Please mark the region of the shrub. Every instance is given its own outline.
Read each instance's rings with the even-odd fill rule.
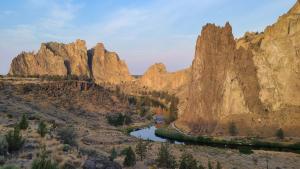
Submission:
[[[170,169],[175,169],[177,164],[176,163],[175,157],[170,153],[170,151],[169,144],[162,143],[160,148],[157,160],[156,160],[158,164],[158,167]]]
[[[58,131],[58,135],[65,145],[66,144],[73,146],[76,146],[77,144],[76,140],[77,136],[76,132],[74,128],[70,126],[66,127],[65,127],[59,130]]]
[[[64,152],[68,152],[71,148],[70,145],[66,144],[63,145],[63,150]]]
[[[0,168],[1,169],[18,169],[20,168],[14,165],[5,165],[1,167]]]
[[[118,155],[115,148],[114,147],[111,151],[111,153],[109,157],[110,161],[114,161],[114,160],[117,156]]]
[[[145,159],[147,151],[147,145],[148,145],[145,141],[145,143],[140,139],[137,145],[136,144],[136,148],[135,151],[138,156],[139,156],[141,161],[143,161],[143,159]]]
[[[24,139],[23,139],[21,134],[20,133],[20,129],[17,127],[15,127],[13,131],[9,131],[6,136],[6,140],[8,144],[8,151],[10,152],[17,151],[22,147],[24,143]]]
[[[232,136],[236,136],[238,133],[238,131],[235,123],[234,122],[230,122],[232,123],[229,123],[229,134]]]
[[[41,137],[45,137],[46,133],[47,135],[48,130],[46,124],[42,121],[41,121],[38,126],[37,132],[39,133]]]
[[[217,163],[216,169],[222,169],[222,167],[219,161]]]
[[[0,165],[1,167],[4,163],[5,164],[6,159],[5,156],[0,155]]]
[[[136,163],[136,159],[135,154],[130,146],[125,153],[125,158],[123,164],[123,165],[127,167],[134,166]]]
[[[59,168],[56,162],[53,162],[47,155],[45,149],[43,149],[41,154],[38,158],[34,160],[32,164],[31,169],[59,169]]]
[[[13,117],[13,115],[11,114],[7,114],[7,118],[12,119]]]
[[[181,156],[181,159],[179,169],[198,169],[197,162],[191,154],[185,153]]]
[[[239,147],[239,152],[242,154],[244,154],[248,155],[253,153],[254,152],[250,149],[252,148],[245,147],[241,147],[240,149]]]
[[[210,161],[208,161],[208,169],[213,169],[213,167]]]
[[[281,128],[276,131],[276,136],[277,138],[282,140],[283,138],[284,140],[284,133],[283,128],[282,130]]]
[[[27,117],[24,113],[22,117],[22,118],[19,124],[19,128],[22,130],[26,130],[28,128],[29,124],[28,123]]]
[[[132,121],[130,116],[125,114],[124,115],[121,113],[116,113],[118,114],[113,114],[109,115],[106,117],[109,124],[115,126],[120,126],[125,124],[127,125],[131,123]]]
[[[6,136],[0,135],[0,156],[4,156],[7,155],[8,149],[8,144],[5,137]]]

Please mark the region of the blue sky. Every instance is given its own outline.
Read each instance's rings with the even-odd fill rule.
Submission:
[[[249,1],[241,0],[10,0],[0,2],[0,74],[7,74],[12,58],[22,51],[37,51],[41,42],[56,41],[68,43],[78,39],[82,39],[86,40],[88,48],[92,47],[98,42],[103,42],[108,50],[115,51],[126,61],[132,74],[141,74],[152,64],[158,62],[162,62],[166,64],[168,70],[173,71],[188,67],[191,63],[194,56],[195,41],[201,30],[202,26],[209,22],[224,25],[226,21],[229,21],[233,27],[234,34],[237,38],[241,36],[247,31],[262,31],[266,26],[275,22],[279,16],[286,12],[292,7],[296,0],[253,0]]]

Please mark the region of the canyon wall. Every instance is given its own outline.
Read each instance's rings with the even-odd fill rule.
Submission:
[[[286,14],[280,17],[274,25],[267,27],[263,33],[248,33],[236,42],[232,34],[232,27],[227,23],[224,27],[220,27],[210,24],[206,25],[203,30],[197,41],[195,57],[191,69],[191,81],[188,85],[188,99],[183,113],[175,124],[183,130],[200,134],[215,135],[221,135],[228,134],[228,127],[231,122],[235,123],[238,129],[240,135],[251,136],[255,135],[264,136],[274,136],[275,131],[279,128],[283,128],[287,135],[294,136],[300,136],[300,132],[295,129],[300,127],[299,121],[300,117],[300,59],[299,55],[300,43],[300,4],[298,1],[295,6]]]
[[[23,52],[13,59],[9,73],[9,75],[14,76],[24,76],[47,75],[56,75],[63,76],[72,75],[89,77],[95,80],[96,83],[110,83],[117,84],[126,81],[133,80],[128,70],[127,66],[125,62],[119,59],[118,55],[114,52],[110,52],[105,49],[103,44],[97,44],[94,48],[87,50],[85,41],[81,40],[76,40],[76,42],[68,44],[57,43],[55,42],[43,43],[37,53],[29,52]]]
[[[183,88],[184,88],[189,80],[190,73],[190,69],[189,68],[175,72],[168,72],[166,69],[165,65],[161,63],[156,63],[150,67],[140,79],[138,79],[137,84],[141,86],[145,86],[153,90],[162,91],[177,92],[178,89]]]

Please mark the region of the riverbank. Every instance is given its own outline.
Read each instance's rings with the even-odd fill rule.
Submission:
[[[289,144],[274,142],[269,142],[257,140],[256,138],[250,138],[246,140],[236,140],[232,139],[230,140],[218,139],[211,137],[198,136],[194,136],[186,135],[181,132],[176,131],[178,130],[167,128],[160,128],[155,131],[155,135],[167,139],[180,142],[184,142],[185,144],[198,145],[203,145],[222,148],[229,148],[243,150],[247,149],[249,150],[253,149],[254,150],[263,150],[274,151],[291,152],[295,153],[300,154],[300,143]]]

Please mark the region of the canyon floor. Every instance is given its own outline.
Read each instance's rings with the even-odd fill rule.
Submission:
[[[85,82],[75,81],[70,82],[62,81],[51,81],[36,79],[24,78],[0,78],[0,128],[1,134],[5,134],[7,131],[12,129],[14,124],[25,114],[29,117],[29,129],[22,131],[22,135],[26,139],[25,144],[19,153],[14,153],[6,160],[5,164],[16,164],[23,168],[29,168],[39,149],[44,144],[47,150],[51,152],[51,157],[61,165],[68,163],[76,168],[81,168],[84,163],[88,159],[89,153],[95,153],[105,157],[110,156],[110,152],[114,147],[119,154],[124,148],[130,146],[134,147],[138,143],[138,139],[130,136],[123,130],[133,126],[144,126],[152,122],[142,118],[135,114],[135,109],[129,106],[119,97],[113,91],[101,86],[89,86]],[[209,160],[215,165],[217,161],[221,163],[223,169],[263,169],[267,168],[274,169],[298,169],[300,165],[300,155],[294,153],[254,150],[254,153],[249,155],[241,154],[238,150],[230,149],[225,149],[203,146],[181,145],[170,144],[171,149],[177,160],[177,162],[184,151],[190,152],[200,162],[206,167]],[[40,138],[36,131],[37,126],[40,120],[46,121],[49,125],[55,122],[58,128],[70,125],[74,126],[77,134],[77,138],[78,146],[73,148],[67,152],[63,150],[64,145],[61,142],[55,135],[48,135],[44,138]],[[132,117],[133,122],[130,126],[116,127],[110,125],[107,121],[106,115],[119,112],[133,112]],[[161,143],[155,142],[150,142],[146,158],[144,161],[138,161],[133,169],[147,169],[154,165],[158,152]],[[119,155],[116,162],[122,165],[124,157]]]

